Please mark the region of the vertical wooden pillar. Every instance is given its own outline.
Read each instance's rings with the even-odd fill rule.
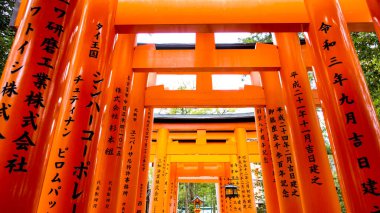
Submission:
[[[176,213],[177,212],[178,204],[178,185],[179,187],[178,176],[175,180],[174,195],[173,193],[172,207],[170,212],[172,213]]]
[[[93,1],[86,0],[79,3],[74,8],[79,11],[72,16],[73,25],[83,30],[73,30],[70,40],[74,41],[67,51],[66,57],[72,58],[65,67],[67,71],[67,85],[64,91],[65,95],[61,100],[60,116],[56,121],[57,125],[54,137],[49,138],[55,143],[53,143],[43,186],[41,198],[39,203],[38,212],[86,212],[93,174],[98,145],[100,138],[101,118],[104,112],[106,96],[104,89],[110,77],[108,70],[111,52],[115,35],[113,25],[117,1],[104,2],[99,0]]]
[[[261,166],[263,179],[266,207],[268,213],[276,213],[280,211],[278,202],[278,198],[276,188],[272,158],[270,145],[267,126],[265,112],[265,108],[255,108],[255,119],[256,127],[258,135],[260,159],[261,159]]]
[[[177,210],[177,205],[178,199],[177,201],[178,193],[178,179],[176,171],[176,163],[172,163],[171,166],[170,172],[171,178],[169,183],[170,185],[170,195],[169,193],[170,199],[170,207],[169,212],[171,213],[175,213]]]
[[[307,71],[302,60],[301,49],[297,33],[275,33],[275,37],[278,44],[281,64],[281,79],[283,83],[283,89],[286,100],[287,112],[289,116],[289,122],[292,126],[291,130],[294,141],[298,141],[298,143],[294,143],[294,152],[297,160],[296,164],[299,177],[302,205],[305,212],[319,212],[318,206],[328,206],[330,212],[341,212],[340,206],[333,179],[325,146],[316,111],[315,103],[311,89]]]
[[[241,176],[239,168],[239,164],[238,159],[236,155],[232,155],[230,156],[231,160],[231,167],[230,165],[231,172],[231,176],[229,182],[229,183],[234,185],[238,187],[239,195],[239,197],[235,198],[230,198],[229,201],[229,212],[241,212],[242,210],[242,205],[241,198],[242,194],[241,177],[240,179]]]
[[[318,96],[321,100],[321,106],[323,111],[323,115],[325,120],[326,125],[326,129],[328,133],[330,143],[336,168],[337,168],[337,176],[342,192],[343,195],[347,194],[347,188],[349,187],[344,185],[347,184],[343,181],[343,177],[345,177],[340,173],[341,169],[338,167],[341,166],[337,164],[338,160],[337,154],[334,149],[336,149],[334,140],[338,139],[334,136],[337,132],[339,135],[340,131],[339,130],[334,128],[340,127],[329,122],[334,122],[335,115],[333,114],[334,110],[330,110],[336,106],[330,101],[323,101],[328,99],[328,89],[323,87],[320,83],[321,83],[320,80],[316,79],[316,80]],[[313,58],[313,65],[316,71],[317,70],[321,70],[322,68],[321,61],[317,59],[315,53],[312,49],[310,45],[310,42],[306,42],[309,52]],[[343,196],[345,203],[347,203],[347,197]],[[344,207],[349,208],[347,205]]]
[[[366,0],[367,4],[372,17],[372,19],[375,29],[377,35],[380,42],[380,2],[376,0]]]
[[[171,187],[169,186],[171,185],[170,182],[172,178],[171,177],[171,167],[170,158],[168,155],[166,159],[165,174],[164,191],[164,207],[163,209],[165,213],[169,213],[170,209],[170,202],[171,204],[170,197],[171,197],[170,190]]]
[[[173,207],[174,199],[175,191],[174,193],[175,187],[174,185],[176,181],[176,177],[173,177],[173,167],[171,164],[171,170],[170,168],[171,173],[169,183],[169,195],[168,208],[168,212],[173,212],[174,208]]]
[[[310,18],[311,23],[309,27],[309,41],[315,54],[316,58],[322,66],[315,70],[318,82],[318,88],[323,88],[324,92],[322,93],[321,98],[324,102],[328,101],[330,105],[328,114],[329,124],[334,126],[332,134],[334,139],[332,143],[335,149],[338,172],[343,178],[345,189],[345,198],[348,209],[353,212],[369,212],[379,211],[380,201],[380,157],[380,131],[379,122],[376,116],[360,65],[350,38],[349,32],[341,10],[338,1],[328,0],[322,2],[317,0],[305,0],[305,4]]]
[[[218,211],[221,213],[226,213],[227,211],[227,206],[226,199],[227,199],[225,195],[225,185],[227,185],[228,184],[225,179],[227,179],[224,177],[219,177],[219,184],[218,182],[219,187],[218,206]]]
[[[224,194],[225,196],[225,186],[228,184],[230,184],[230,181],[229,181],[232,177],[233,172],[232,171],[232,162],[230,157],[230,161],[229,163],[225,163],[225,175],[222,180],[223,182],[223,186]],[[224,200],[225,204],[225,208],[226,212],[232,212],[232,206],[231,202],[232,202],[230,198],[227,198],[226,195]]]
[[[159,213],[163,212],[164,206],[164,192],[165,176],[166,156],[166,152],[168,140],[168,135],[169,133],[167,129],[159,129],[158,132],[157,149],[154,162],[154,171],[152,191],[151,196],[149,212],[155,213]]]
[[[92,183],[88,208],[88,212],[116,212],[117,197],[120,175],[122,148],[122,142],[124,139],[124,134],[125,130],[127,109],[129,105],[129,94],[131,82],[132,68],[131,70],[132,59],[136,35],[118,35],[112,57],[112,64],[109,70],[111,75],[110,82],[106,90],[107,98],[107,112],[104,116],[102,124],[105,128],[101,128],[99,149],[97,151],[97,159],[98,163],[95,166],[95,174]]]
[[[17,16],[16,16],[14,21],[13,24],[11,19],[11,21],[10,26],[14,26],[13,27],[17,26],[19,27],[24,20],[24,15],[25,15],[27,10],[30,9],[29,1],[15,1],[15,7],[17,7],[17,3],[19,6],[17,12]],[[14,14],[11,15],[13,16]],[[11,17],[11,18],[12,19],[13,17]],[[13,12],[15,12],[14,10]],[[17,28],[19,29],[21,28]]]
[[[120,176],[121,180],[119,187],[117,206],[118,211],[124,212],[135,211],[136,206],[135,205],[138,194],[138,182],[140,169],[140,158],[142,141],[144,117],[144,102],[148,73],[134,73],[132,79],[132,85],[130,102],[128,116],[127,116],[126,139],[124,142],[122,155],[123,155],[122,167]]]
[[[77,1],[72,0],[70,5],[58,0],[53,1],[31,0],[28,5],[24,4],[26,13],[18,16],[23,18],[19,27],[0,81],[0,166],[0,204],[2,212],[22,212],[29,211],[36,212],[43,182],[44,174],[52,141],[49,138],[53,129],[56,108],[59,104],[54,97],[58,96],[57,87],[65,83],[65,79],[57,77],[63,72],[59,67],[59,57],[63,55],[65,43],[67,45],[70,30],[69,23]]]
[[[230,199],[226,197],[225,190],[225,186],[230,183],[229,182],[228,180],[231,176],[231,163],[224,163],[224,176],[220,177],[219,180],[219,188],[220,206],[218,206],[218,210],[221,212],[225,212],[223,213],[229,212],[230,207]]]
[[[173,198],[174,199],[173,201],[173,205],[174,207],[172,213],[176,213],[178,208],[178,200],[179,184],[178,177],[176,177],[175,182],[176,180],[175,185],[175,191],[174,189],[175,194]]]
[[[195,66],[199,66],[199,64],[204,64],[205,60],[208,61],[213,61],[213,60],[209,58],[215,54],[210,54],[215,51],[215,41],[214,34],[212,33],[198,33],[196,34],[195,55]],[[196,90],[200,92],[210,92],[212,89],[212,76],[211,72],[200,72],[202,73],[197,73],[196,82]]]
[[[138,195],[136,201],[136,212],[139,211],[143,212],[146,208],[146,200],[148,184],[149,167],[149,163],[151,144],[151,137],[153,121],[153,109],[151,108],[145,108],[144,120],[144,124],[142,140],[142,145],[140,157],[141,157],[140,162],[140,167],[138,187]]]
[[[254,213],[256,212],[256,208],[254,196],[254,192],[252,178],[250,163],[248,153],[246,141],[247,141],[246,136],[246,130],[243,128],[235,128],[235,138],[237,146],[240,175],[241,195],[240,199],[242,204],[242,212],[247,212]]]
[[[145,108],[144,113],[144,119],[142,140],[142,144],[140,156],[140,168],[138,184],[138,194],[135,205],[136,207],[136,212],[142,212],[146,210],[146,200],[148,185],[149,165],[150,155],[152,131],[153,119],[154,121],[153,114],[153,108]],[[147,87],[155,85],[156,81],[156,73],[149,73],[147,83]]]
[[[300,196],[299,187],[299,183],[295,164],[295,160],[292,148],[293,141],[290,134],[290,127],[288,124],[287,115],[284,108],[284,102],[282,96],[281,86],[278,72],[274,71],[270,72],[261,72],[261,78],[266,98],[266,116],[272,156],[278,197],[280,209],[281,212],[303,212]]]
[[[232,199],[231,198],[227,198],[226,196],[225,202],[226,208],[226,212],[233,212],[232,201]],[[228,184],[229,184],[229,182],[228,178],[225,178],[225,183]]]

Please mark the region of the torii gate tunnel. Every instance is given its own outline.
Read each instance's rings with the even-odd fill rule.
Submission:
[[[250,168],[250,162],[261,162],[267,208],[268,212],[299,213],[341,212],[315,107],[322,106],[347,211],[357,213],[380,213],[380,128],[363,75],[361,68],[349,35],[350,31],[375,31],[380,35],[380,4],[378,0],[264,0],[192,0],[23,0],[14,23],[18,30],[0,84],[0,213],[47,212],[145,212],[149,161],[155,163],[149,212],[176,212],[178,182],[213,182],[219,184],[218,212],[256,212]],[[248,119],[236,118],[231,120],[207,118],[194,122],[174,117],[154,121],[153,109],[163,107],[255,107],[255,116]],[[196,43],[194,48],[157,49],[155,45],[136,45],[136,33],[177,33],[196,32]],[[275,44],[256,44],[254,48],[241,45],[227,47],[214,44],[214,32],[274,32]],[[162,74],[196,74],[196,90],[170,91],[155,83],[155,75]],[[252,83],[239,90],[213,90],[211,74],[246,74],[251,76]],[[227,199],[223,188],[232,179],[238,179],[239,198]],[[315,72],[318,90],[311,90],[307,74],[307,70]],[[297,32],[305,32],[306,42],[300,43]]]

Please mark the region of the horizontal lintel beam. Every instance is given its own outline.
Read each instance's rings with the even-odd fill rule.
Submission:
[[[221,90],[204,91],[190,90],[165,90],[163,86],[158,86],[148,87],[146,91],[145,100],[145,106],[156,108],[166,108],[195,107],[193,108],[201,107],[208,108],[212,107],[216,108],[220,107],[225,108],[254,107],[266,105],[264,93],[263,89],[261,87],[250,85],[245,86],[244,90],[231,90],[227,91]],[[315,90],[313,92],[315,104],[320,106],[320,101]]]
[[[145,45],[137,46],[134,52],[132,69],[136,72],[154,72],[161,73],[194,72],[206,71],[209,72],[244,72],[244,73],[252,71],[268,71],[279,70],[280,64],[277,46],[268,44],[259,44],[256,49],[217,49],[207,52],[207,58],[205,58],[202,52],[198,52],[195,50],[155,50],[155,45]]]
[[[212,178],[206,179],[197,179],[189,178],[191,179],[183,178],[179,178],[178,181],[180,183],[219,183],[219,180],[217,179]],[[184,176],[181,174],[177,174],[177,176],[182,177]]]
[[[208,156],[208,155],[212,158],[213,156],[226,155],[237,155],[236,143],[206,144],[198,144],[192,143],[188,144],[184,143],[176,143],[172,142],[168,143],[167,152],[167,156],[187,156],[185,155],[193,156],[197,155],[202,156],[200,155]],[[258,142],[248,142],[247,144],[248,154],[253,155],[258,155]],[[156,150],[156,143],[152,143],[151,154],[154,155]]]
[[[248,1],[244,0],[222,1],[224,2],[209,0],[198,1],[180,0],[119,0],[116,16],[116,28],[119,33],[134,33],[185,32],[200,32],[204,33],[217,32],[295,32],[307,31],[309,20],[303,0],[282,1],[276,0],[252,0]],[[365,0],[340,0],[342,10],[349,27],[354,31],[373,31],[373,27],[371,23],[371,18]]]
[[[265,101],[264,92],[262,88],[256,86],[246,85],[244,90],[228,91],[220,91],[216,90],[210,91],[184,90],[178,90],[174,91],[170,90],[164,90],[164,86],[158,86],[148,87],[146,91],[145,102],[146,107],[163,108],[192,107],[220,107],[225,108],[263,106],[265,105]]]
[[[232,122],[231,124],[231,132],[207,132],[205,136],[206,141],[207,140],[226,139],[234,138],[235,136],[234,131],[233,133],[234,128],[236,128]],[[195,132],[176,132],[172,133],[172,131],[169,135],[169,139],[173,140],[188,139],[192,139],[196,140],[198,138],[198,134]],[[248,131],[247,134],[247,138],[257,138],[257,134],[256,132]],[[157,132],[152,132],[152,140],[157,140]],[[200,127],[199,129],[203,129],[210,130],[205,128]],[[215,126],[219,125],[219,123],[214,123]],[[252,123],[249,123],[254,126],[255,125],[252,121]],[[155,128],[152,129],[156,130]]]
[[[205,129],[208,131],[232,131],[236,128],[244,128],[248,131],[252,131],[257,129],[254,122],[245,122],[243,123],[154,123],[153,126],[153,130],[157,130],[163,128],[170,130],[189,131],[194,131],[200,129]]]
[[[170,162],[175,163],[173,162],[184,163],[192,162],[195,163],[195,162],[202,163],[208,163],[221,162],[230,163],[231,161],[231,155],[168,155],[169,158],[170,156]],[[249,155],[249,160],[254,163],[258,163],[260,162],[260,158],[259,154],[255,154],[253,155]],[[154,162],[155,155],[150,155],[150,162]]]

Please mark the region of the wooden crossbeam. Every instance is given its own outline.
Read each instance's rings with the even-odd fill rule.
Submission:
[[[195,1],[178,0],[174,1],[170,0],[119,0],[118,8],[116,16],[116,28],[119,33],[150,33],[175,32],[179,33],[190,32],[200,32],[204,33],[217,32],[297,32],[306,31],[308,28],[309,21],[303,0],[284,1],[274,0],[233,0],[220,2],[211,0]],[[373,31],[372,21],[365,0],[341,0],[340,3],[346,20],[350,29],[354,31]]]
[[[167,155],[171,155],[175,156],[184,155],[189,156],[198,155],[202,155],[206,156],[208,155],[212,156],[223,155],[233,155],[237,154],[236,144],[232,143],[214,144],[201,144],[201,145],[193,143],[194,144],[181,144],[173,142],[169,142],[167,146]],[[250,155],[258,155],[258,146],[257,142],[249,142],[247,144]],[[156,143],[152,143],[151,154],[155,156],[156,150]]]
[[[207,51],[207,57],[202,57],[202,55],[195,50],[156,50],[154,45],[142,45],[135,48],[132,67],[135,72],[177,73],[190,72],[203,72],[201,71],[217,73],[248,73],[252,71],[271,71],[280,69],[280,62],[277,47],[274,45],[264,44],[256,45],[256,49],[214,49],[210,51]]]
[[[174,91],[170,90],[165,90],[163,86],[157,86],[146,88],[145,105],[149,107],[160,108],[194,107],[213,107],[215,108],[222,107],[226,108],[252,107],[266,106],[263,88],[250,85],[246,85],[243,90],[230,91],[214,90],[211,91],[183,90]],[[316,91],[313,91],[314,98],[316,106],[321,104]]]

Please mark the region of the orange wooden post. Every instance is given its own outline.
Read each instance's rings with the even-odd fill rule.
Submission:
[[[228,212],[226,210],[226,208],[227,206],[225,194],[225,187],[223,187],[227,184],[224,177],[220,176],[222,177],[219,177],[218,188],[218,208],[219,212],[224,213]]]
[[[143,135],[142,136],[142,144],[140,156],[140,168],[138,184],[138,194],[135,205],[136,207],[136,211],[145,211],[146,207],[146,200],[148,185],[149,165],[151,146],[152,129],[154,117],[153,116],[153,108],[145,108],[144,113]],[[155,85],[156,81],[156,73],[150,73],[148,77],[147,83],[147,87]]]
[[[166,161],[165,171],[164,176],[165,174],[164,183],[164,205],[163,212],[168,213],[170,210],[170,202],[171,204],[170,197],[171,197],[170,192],[170,182],[172,178],[171,169],[171,165],[170,158],[168,155]]]
[[[230,163],[224,163],[224,176],[219,177],[219,204],[218,209],[221,213],[225,213],[228,212],[229,208],[229,202],[231,200],[226,197],[225,189],[225,186],[230,183],[229,182],[228,179],[229,179],[231,174],[230,167]]]
[[[278,72],[275,71],[271,72],[262,72],[261,77],[266,99],[266,116],[270,141],[270,145],[272,156],[278,197],[280,209],[281,212],[303,212],[300,196],[299,188],[299,184],[292,147],[293,142],[290,133],[290,128],[288,124],[287,115],[284,108],[284,104],[282,96],[281,86]]]
[[[159,129],[158,132],[157,148],[154,163],[154,170],[152,190],[150,203],[149,212],[155,213],[162,212],[163,212],[164,206],[164,193],[166,158],[166,152],[168,140],[168,135],[169,133],[167,129]]]
[[[176,180],[175,185],[174,193],[175,193],[173,197],[173,209],[171,210],[174,210],[170,212],[175,213],[177,212],[178,204],[178,200],[179,184],[178,177],[176,177],[175,182]]]
[[[231,199],[226,197],[225,188],[226,185],[231,183],[230,182],[229,179],[231,179],[233,173],[232,172],[232,163],[231,158],[229,163],[225,163],[225,175],[222,180],[223,180],[223,190],[225,197],[224,196],[225,210],[227,212],[233,212],[231,211],[232,205],[232,201]]]
[[[101,118],[104,112],[105,100],[104,91],[105,83],[109,78],[109,73],[105,71],[109,65],[110,54],[112,49],[114,37],[113,23],[116,6],[116,1],[105,2],[101,1],[82,1],[75,7],[79,12],[74,15],[72,21],[83,29],[79,31],[74,30],[71,39],[75,42],[66,53],[75,53],[75,58],[70,54],[71,60],[67,66],[68,74],[68,83],[64,91],[65,95],[62,100],[62,106],[60,110],[60,116],[57,120],[57,130],[52,138],[53,143],[38,209],[39,212],[64,212],[68,210],[74,212],[82,212],[87,210],[88,192],[91,187],[91,181],[93,174],[100,129]]]
[[[138,181],[140,169],[140,158],[142,143],[144,116],[144,105],[145,93],[148,73],[134,73],[132,79],[132,83],[130,95],[131,96],[130,101],[129,109],[126,122],[126,139],[124,142],[122,156],[122,167],[120,176],[121,180],[119,185],[119,189],[117,205],[117,211],[124,212],[135,211],[136,206],[135,205],[138,194]]]
[[[302,60],[301,49],[297,33],[275,33],[275,37],[279,48],[280,59],[282,67],[280,73],[286,100],[287,111],[289,116],[289,122],[292,126],[291,130],[293,139],[298,142],[293,144],[295,156],[297,160],[296,164],[299,177],[302,205],[305,212],[320,212],[319,207],[322,205],[328,207],[330,212],[341,212],[341,210],[333,179],[325,146],[316,111],[315,103],[311,89],[307,71]]]
[[[340,165],[336,163],[339,161],[337,152],[334,150],[336,149],[334,140],[340,140],[333,135],[340,133],[339,129],[334,129],[339,127],[329,122],[334,122],[335,117],[334,110],[330,110],[336,106],[330,101],[323,101],[328,99],[328,88],[326,88],[322,85],[320,80],[316,79],[316,84],[318,89],[317,91],[319,96],[321,100],[323,113],[326,125],[326,130],[327,130],[332,151],[334,160],[337,170],[337,175],[342,192],[343,195],[347,194],[347,186],[345,186],[345,182],[343,181],[343,177],[341,173]],[[322,70],[321,61],[316,58],[315,52],[311,50],[310,42],[307,41],[308,49],[313,59],[313,65],[316,70]],[[347,197],[343,196],[345,203],[347,203]],[[344,206],[350,211],[348,205]]]
[[[259,143],[259,150],[261,162],[261,166],[263,179],[264,190],[265,196],[266,208],[269,213],[275,213],[280,211],[279,206],[274,174],[273,164],[267,127],[265,112],[265,108],[255,108],[255,119],[256,127],[258,135],[257,135]]]
[[[233,202],[231,198],[227,198],[227,196],[225,200],[226,208],[226,212],[233,212],[233,208],[232,203]],[[228,184],[229,184],[229,182],[228,178],[225,178],[225,183]]]
[[[178,204],[178,177],[176,177],[173,183],[174,184],[174,188],[172,198],[172,205],[170,211],[170,213],[175,213],[177,212]]]
[[[330,125],[333,125],[333,143],[335,150],[338,171],[343,178],[345,189],[346,204],[349,210],[353,212],[368,212],[379,211],[380,201],[380,157],[380,128],[364,78],[359,62],[354,50],[345,21],[337,1],[327,0],[322,2],[315,0],[306,0],[305,2],[311,23],[309,29],[310,42],[317,58],[320,62],[322,66],[316,73],[319,85],[325,89],[325,93],[321,97],[324,102],[329,101],[332,106],[328,117]]]
[[[136,35],[117,35],[115,47],[112,58],[112,64],[109,70],[111,75],[110,82],[107,86],[106,92],[107,96],[107,112],[104,116],[102,123],[103,128],[101,128],[99,149],[97,151],[97,159],[98,163],[95,166],[95,174],[92,183],[92,187],[89,196],[90,196],[88,208],[87,212],[116,212],[116,208],[121,162],[122,148],[124,139],[127,111],[130,102],[129,95],[132,71],[131,66]]]
[[[174,194],[174,190],[175,186],[174,185],[176,181],[176,177],[173,176],[173,165],[169,165],[171,166],[170,171],[170,178],[168,184],[169,184],[168,193],[169,198],[168,199],[168,211],[167,211],[168,213],[173,211]]]
[[[250,163],[248,154],[247,145],[247,141],[246,130],[243,128],[235,128],[235,138],[237,146],[238,155],[238,159],[240,175],[241,195],[240,199],[242,206],[242,212],[249,212],[256,213],[256,206],[254,196],[254,192],[252,178]]]
[[[229,184],[232,184],[238,187],[239,197],[231,198],[229,198],[230,203],[229,204],[229,211],[232,212],[241,212],[242,210],[242,204],[241,199],[243,192],[242,194],[241,180],[241,176],[239,168],[239,164],[237,155],[232,155],[230,156],[231,160],[231,166],[230,164],[231,173],[231,178],[230,176]]]
[[[0,81],[0,162],[1,166],[0,173],[0,204],[2,212],[36,212],[43,182],[43,178],[46,167],[50,144],[49,140],[54,124],[55,109],[58,104],[52,97],[56,95],[57,85],[65,80],[57,77],[59,68],[58,58],[62,55],[63,47],[67,42],[69,28],[67,23],[71,16],[76,3],[75,0],[71,1],[71,6],[62,1],[49,1],[33,0],[27,5],[23,4],[26,8],[26,13],[17,15],[23,18],[18,30]]]
[[[153,121],[153,112],[152,108],[145,108],[144,117],[144,124],[142,140],[142,144],[141,153],[139,178],[138,187],[138,195],[136,201],[136,211],[145,211],[146,207],[146,200],[148,184],[149,166],[149,162],[151,146],[151,137]]]
[[[200,66],[200,64],[204,64],[206,60],[208,63],[209,61],[210,66],[212,66],[213,56],[216,54],[212,54],[215,50],[215,41],[214,34],[212,33],[198,33],[196,34],[195,55],[195,66]],[[210,92],[212,89],[212,77],[211,72],[200,72],[202,73],[197,73],[196,86],[196,90],[202,92]]]
[[[377,0],[366,0],[367,4],[372,17],[372,19],[374,26],[376,32],[379,40],[380,42],[380,2]]]
[[[177,205],[178,199],[177,201],[178,191],[178,179],[176,171],[176,163],[172,163],[171,166],[170,172],[170,176],[171,178],[169,183],[170,187],[170,195],[169,193],[170,199],[170,207],[169,212],[171,213],[175,213],[177,210]]]
[[[9,23],[14,25],[12,26],[14,27],[20,27],[21,23],[23,20],[25,13],[31,8],[27,6],[30,6],[29,1],[31,0],[24,0],[26,1],[21,1],[18,9],[16,19],[15,17],[14,23]],[[17,6],[17,3],[19,2],[15,2],[15,6]]]

